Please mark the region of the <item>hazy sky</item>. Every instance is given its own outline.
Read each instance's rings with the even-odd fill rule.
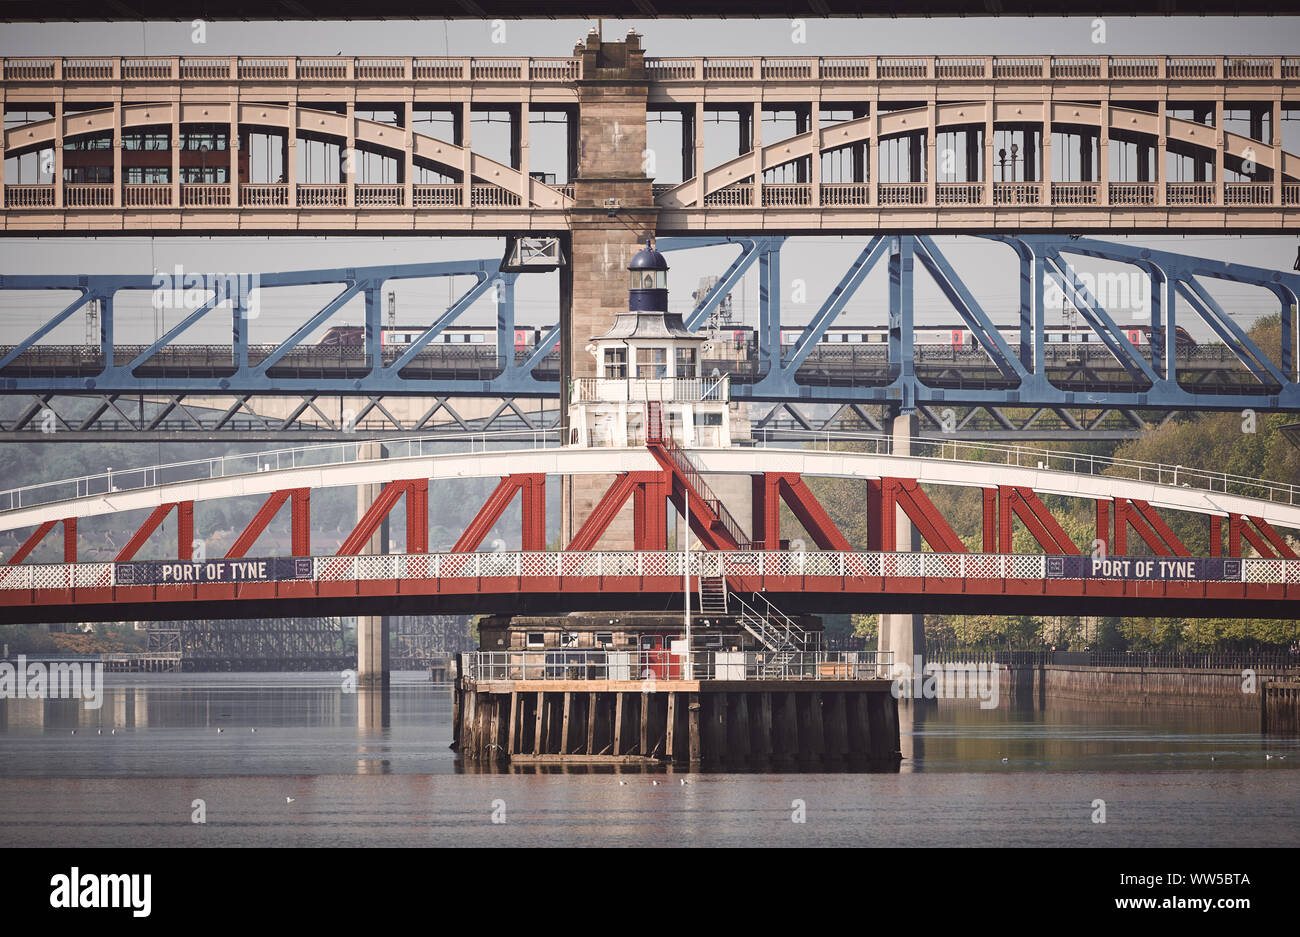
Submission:
[[[1104,44],[1093,41],[1099,36],[1092,17],[1043,17],[1033,18],[893,19],[805,19],[806,43],[796,43],[791,21],[778,19],[758,20],[605,20],[604,35],[615,40],[635,26],[649,55],[815,55],[929,53],[1041,54],[1224,53],[1295,54],[1300,47],[1300,18],[1105,17]],[[503,31],[491,21],[452,21],[320,23],[209,23],[203,47],[193,45],[191,23],[5,24],[0,49],[4,55],[65,54],[242,54],[567,55],[595,21],[585,20],[505,20]]]

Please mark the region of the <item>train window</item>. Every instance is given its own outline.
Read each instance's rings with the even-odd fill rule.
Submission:
[[[484,343],[485,336],[481,333],[475,333],[470,336],[470,341],[473,343]]]

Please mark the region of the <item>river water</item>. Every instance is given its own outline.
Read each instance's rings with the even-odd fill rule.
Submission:
[[[213,674],[209,675],[108,675],[102,708],[88,711],[77,701],[0,700],[0,841],[9,846],[460,845],[1145,846],[1300,846],[1300,741],[1261,738],[1257,715],[1219,710],[1125,707],[1049,700],[1046,708],[981,708],[972,700],[902,707],[904,760],[897,774],[680,774],[576,770],[541,773],[460,771],[451,752],[451,690],[416,674],[395,674],[385,729],[373,698],[342,691],[338,677],[326,674]]]

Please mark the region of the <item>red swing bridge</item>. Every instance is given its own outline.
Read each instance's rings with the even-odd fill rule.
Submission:
[[[683,449],[656,429],[652,409],[645,446],[575,449],[547,436],[467,438],[470,451],[448,452],[446,438],[391,441],[383,458],[377,444],[364,442],[283,450],[114,472],[0,492],[0,530],[31,531],[0,569],[0,623],[454,613],[537,615],[596,610],[681,610],[688,580],[698,613],[708,613],[712,597],[760,595],[788,615],[841,611],[916,614],[925,612],[1292,617],[1300,605],[1300,560],[1293,545],[1300,526],[1300,487],[1199,470],[1032,449],[866,435],[713,449]],[[429,486],[466,478],[499,478],[499,483],[450,549],[430,552]],[[263,503],[221,558],[196,555],[195,504],[250,496],[264,497]],[[580,476],[613,479],[561,550],[548,549],[547,489]],[[360,491],[359,521],[326,555],[311,549],[313,492],[354,486]],[[77,524],[88,519],[132,512],[148,515],[111,562],[78,562]],[[866,541],[852,544],[812,491],[814,477],[860,481]],[[963,541],[927,493],[942,485],[979,489],[982,535],[978,550]],[[1094,502],[1095,538],[1077,544],[1046,504],[1062,497]],[[1165,520],[1172,511],[1204,516],[1210,555],[1196,557]],[[484,541],[518,496],[522,517],[519,551],[484,550]],[[257,556],[257,540],[281,510],[290,512],[292,556]],[[401,502],[405,512],[404,552],[376,554],[377,532]],[[177,540],[174,560],[135,559],[173,514]],[[699,549],[668,550],[668,507],[687,515]],[[57,525],[63,530],[63,563],[31,563],[28,558]],[[784,502],[817,549],[792,548],[780,529]],[[709,485],[748,493],[747,523],[740,522]],[[631,543],[616,543],[616,518],[631,501]],[[1025,529],[1041,552],[1016,553],[1016,528]]]

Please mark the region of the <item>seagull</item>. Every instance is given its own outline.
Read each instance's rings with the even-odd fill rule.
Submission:
[[[98,735],[102,735],[102,729],[97,729],[97,733]]]
[[[628,782],[624,780],[621,780],[618,782],[620,786],[627,786]]]
[[[289,797],[291,796],[286,796],[286,803],[289,804],[295,802],[295,798]]]
[[[116,729],[112,729],[110,733],[111,735],[115,735],[116,733]]]
[[[224,731],[223,728],[218,727],[215,731],[219,734]]]
[[[682,786],[686,786],[689,782],[685,779],[681,779],[680,781],[680,785]]]
[[[657,786],[661,783],[657,780],[652,780],[652,785]]]
[[[1217,761],[1217,757],[1212,755],[1210,759],[1212,761]]]
[[[1266,760],[1285,760],[1285,756],[1266,753]]]
[[[1009,759],[1007,757],[1003,757],[1001,760],[1003,764],[1005,764],[1009,763]]]
[[[250,733],[255,734],[257,730],[255,729],[257,728],[250,728]]]

